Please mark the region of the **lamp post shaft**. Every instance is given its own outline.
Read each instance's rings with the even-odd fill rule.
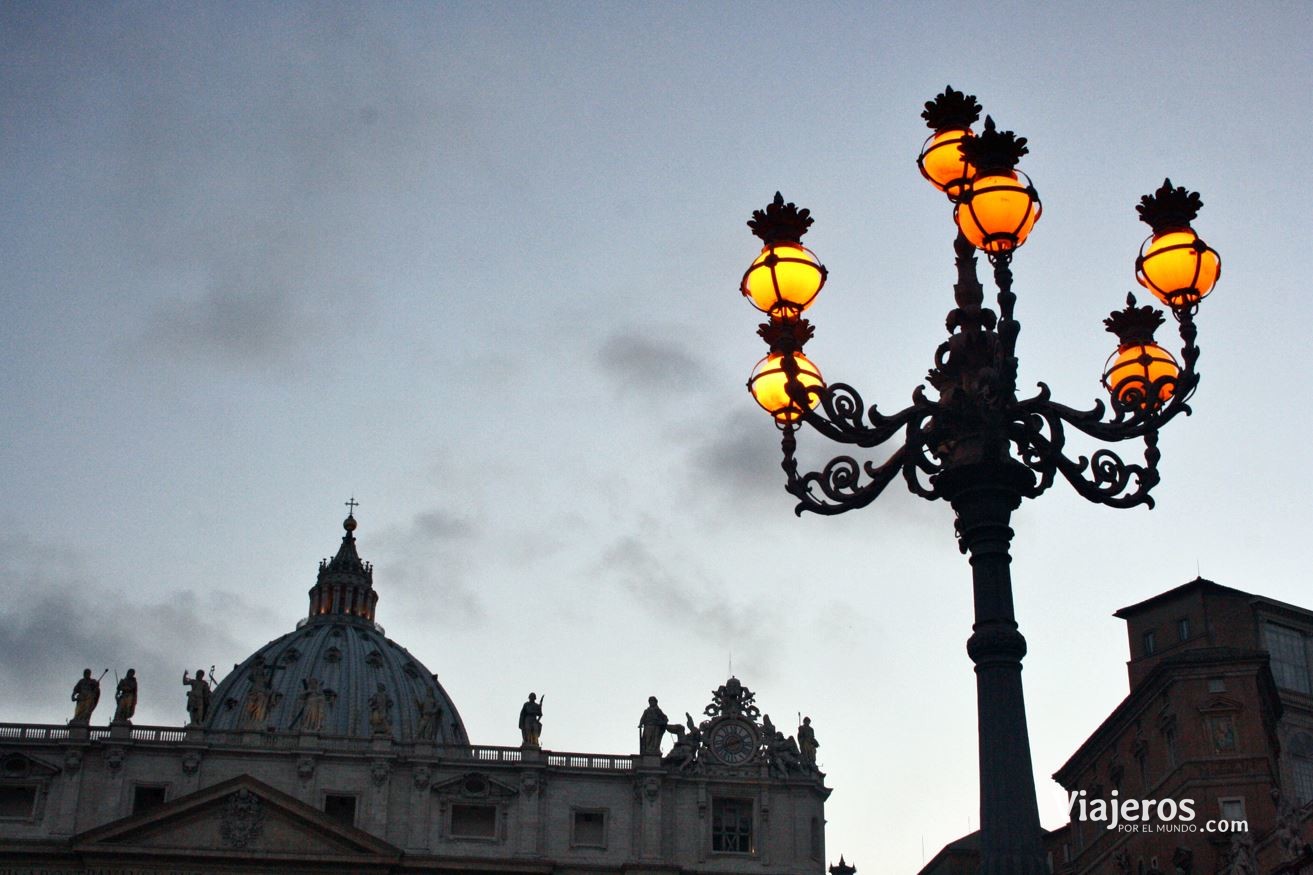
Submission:
[[[1010,576],[1010,514],[1021,503],[1021,490],[1032,477],[1022,464],[1009,461],[965,466],[945,473],[957,519],[957,529],[963,551],[969,553],[973,574],[975,621],[967,650],[976,667],[977,681],[982,875],[1047,875],[1029,745],[1020,665],[1027,647],[1015,621]]]

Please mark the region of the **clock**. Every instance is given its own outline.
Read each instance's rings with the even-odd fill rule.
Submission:
[[[728,765],[740,765],[751,759],[756,752],[758,745],[756,733],[750,725],[736,720],[726,720],[712,730],[708,746],[715,756],[722,762]]]

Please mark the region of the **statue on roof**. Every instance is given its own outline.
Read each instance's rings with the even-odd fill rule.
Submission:
[[[542,703],[538,701],[535,693],[531,692],[527,700],[522,707],[519,718],[519,726],[522,736],[522,747],[536,748],[540,746],[539,742],[542,726]]]
[[[661,740],[667,730],[668,719],[658,706],[658,699],[654,696],[650,696],[648,700],[648,706],[642,714],[638,727],[640,731],[640,754],[646,756],[661,756]]]
[[[188,725],[198,726],[204,723],[209,711],[211,696],[210,688],[204,669],[198,669],[194,678],[185,670],[182,681],[183,685],[188,687],[186,706],[188,714]]]
[[[393,701],[387,693],[384,684],[378,683],[376,692],[370,697],[368,704],[370,709],[369,722],[373,735],[384,735],[391,734],[392,728],[390,711],[393,706]]]
[[[819,744],[816,739],[815,732],[811,725],[811,717],[804,717],[798,728],[797,742],[800,749],[803,764],[814,768],[816,764],[816,754]]]
[[[135,669],[129,668],[123,678],[118,681],[115,692],[116,708],[113,723],[130,723],[132,717],[135,712],[138,696],[138,682],[135,676]]]
[[[82,678],[76,683],[71,695],[71,699],[75,704],[74,714],[69,725],[85,725],[89,724],[92,713],[97,705],[100,697],[100,681],[91,677],[91,668],[84,669]]]
[[[690,771],[696,767],[698,753],[701,747],[702,735],[701,729],[695,724],[690,714],[686,712],[687,733],[684,726],[677,724],[672,724],[667,727],[667,731],[677,736],[671,751],[662,760],[663,765],[674,766],[680,771]]]

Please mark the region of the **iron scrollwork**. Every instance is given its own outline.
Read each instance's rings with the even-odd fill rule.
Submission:
[[[959,277],[954,289],[957,305],[946,318],[949,337],[939,348],[927,380],[939,398],[928,398],[924,384],[916,388],[911,406],[887,416],[874,405],[867,408],[858,390],[844,382],[810,387],[797,380],[797,367],[786,354],[787,393],[800,410],[797,418],[780,424],[787,490],[799,500],[794,511],[834,515],[871,504],[900,473],[910,491],[929,500],[946,498],[938,476],[953,466],[1003,457],[1019,462],[1034,474],[1034,484],[1023,489],[1024,497],[1036,497],[1048,489],[1060,475],[1088,500],[1118,508],[1155,504],[1150,492],[1159,481],[1158,430],[1180,413],[1191,413],[1188,401],[1198,384],[1195,304],[1171,307],[1183,343],[1180,372],[1149,380],[1141,376],[1112,387],[1111,404],[1098,399],[1085,411],[1052,401],[1049,387],[1041,382],[1034,397],[1017,399],[1015,342],[1021,326],[1015,317],[1009,254],[992,254],[999,312],[982,306],[983,291],[976,274],[974,248],[960,233],[955,243]],[[902,442],[880,463],[840,454],[815,471],[800,474],[796,457],[798,422],[804,422],[830,440],[870,450],[887,444],[902,433]],[[1128,461],[1112,449],[1101,448],[1089,455],[1067,455],[1067,428],[1103,442],[1144,441],[1143,461]],[[1129,295],[1127,309],[1108,317],[1109,331],[1129,320],[1164,321],[1160,311],[1137,306]],[[791,333],[809,340],[812,328],[803,318]]]

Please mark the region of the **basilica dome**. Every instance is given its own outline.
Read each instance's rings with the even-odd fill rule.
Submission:
[[[374,621],[377,594],[372,587],[372,566],[359,558],[355,544],[356,519],[350,514],[343,524],[346,531],[336,556],[320,563],[316,585],[310,589],[310,614],[291,632],[263,646],[230,672],[214,690],[204,726],[217,731],[259,730],[280,733],[312,732],[327,736],[390,737],[399,742],[429,741],[437,744],[468,745],[468,737],[458,712],[435,675],[403,647],[388,638]]]

